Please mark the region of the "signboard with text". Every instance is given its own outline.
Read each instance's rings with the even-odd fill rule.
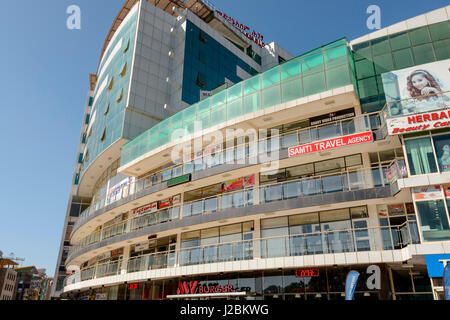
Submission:
[[[372,132],[363,132],[365,133],[360,133],[337,138],[330,139],[307,144],[289,148],[288,151],[290,157],[316,152],[322,151],[359,144],[373,141],[373,137]]]
[[[392,135],[405,134],[417,132],[421,132],[431,130],[441,129],[450,127],[450,110],[443,111],[430,112],[408,116],[396,118],[388,119],[386,120],[389,134]]]

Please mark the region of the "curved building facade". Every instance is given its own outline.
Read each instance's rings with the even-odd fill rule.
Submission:
[[[446,7],[410,19],[351,41],[342,38],[295,57],[275,43],[264,44],[262,37],[203,1],[171,2],[127,1],[114,23],[101,54],[98,72],[92,78],[70,203],[60,257],[67,253],[57,267],[66,270],[54,291],[69,299],[272,299],[329,300],[344,299],[345,278],[351,269],[360,273],[354,299],[442,299],[442,261],[450,260],[450,179],[447,158],[450,151],[450,75],[450,7]],[[80,198],[77,214],[71,209]]]

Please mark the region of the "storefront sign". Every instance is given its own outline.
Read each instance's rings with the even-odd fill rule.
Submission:
[[[128,286],[128,290],[134,290],[138,288],[138,283],[130,283]]]
[[[149,244],[148,241],[146,242],[140,243],[136,243],[135,246],[135,252],[143,251],[148,249],[149,248]]]
[[[181,199],[181,195],[177,195],[172,197],[171,197],[165,200],[160,201],[159,204],[159,209],[161,209],[165,208],[170,207],[179,203],[180,203]]]
[[[235,19],[217,10],[216,9],[216,13],[221,16],[229,23],[235,27],[246,36],[260,46],[264,48],[265,44],[263,41],[264,37],[260,34],[255,32],[254,29],[251,34],[246,31],[250,31],[250,28],[240,23]]]
[[[446,261],[446,264],[444,270],[443,277],[443,281],[444,297],[446,301],[450,300],[450,261]]]
[[[246,187],[253,185],[254,185],[255,181],[255,176],[253,173],[253,175],[230,180],[227,181],[222,184],[222,191],[228,191],[235,190],[239,188]]]
[[[199,284],[199,281],[192,281],[188,282],[184,281],[179,283],[177,291],[177,295],[190,294],[203,294],[220,293],[235,292],[233,285],[205,285]]]
[[[430,112],[397,118],[387,119],[387,123],[388,131],[390,135],[394,135],[411,133],[446,128],[450,127],[450,110],[446,110],[444,111]]]
[[[98,293],[97,295],[96,293],[95,300],[107,300],[107,294],[105,293]]]
[[[300,270],[296,270],[295,273],[296,277],[318,277],[319,275],[319,269],[302,269]]]
[[[154,202],[150,204],[139,208],[137,209],[132,210],[132,214],[135,216],[143,215],[144,214],[154,212],[158,210],[157,202]]]
[[[353,108],[349,108],[351,109],[342,110],[332,113],[311,118],[310,119],[310,126],[312,126],[324,124],[335,121],[344,120],[342,119],[350,118],[355,116],[355,113]]]
[[[427,200],[438,199],[442,197],[441,188],[440,186],[429,186],[431,187],[414,188],[413,190],[413,194],[414,200]]]
[[[425,255],[428,276],[432,278],[439,278],[443,276],[444,269],[446,264],[443,262],[445,262],[450,259],[450,254],[433,254],[429,255]]]
[[[289,157],[316,152],[323,151],[336,148],[341,147],[364,143],[373,141],[373,137],[372,132],[363,132],[365,133],[360,133],[337,138],[330,139],[308,144],[292,147],[288,149]]]
[[[128,196],[128,192],[129,186],[132,182],[132,178],[131,177],[127,177],[117,184],[113,186],[114,187],[108,189],[107,196],[105,201],[107,205],[119,200],[123,197],[124,197]]]
[[[172,187],[181,184],[191,181],[191,173],[187,174],[174,178],[167,181],[167,187]]]

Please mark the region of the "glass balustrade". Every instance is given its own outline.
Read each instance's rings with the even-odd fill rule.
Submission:
[[[131,226],[130,230],[126,229],[128,222],[122,222],[116,225],[108,227],[101,231],[88,236],[72,247],[68,254],[72,254],[92,244],[108,238],[145,227],[175,220],[180,217],[184,218],[216,212],[285,200],[323,194],[364,189],[389,185],[392,181],[387,180],[385,170],[394,166],[390,165],[386,167],[381,167],[374,169],[349,170],[346,172],[306,178],[280,183],[249,188],[238,191],[226,193],[216,196],[185,203],[181,206],[165,209],[131,218],[129,224]],[[395,162],[395,169],[401,167],[403,161]]]
[[[137,192],[165,182],[170,179],[178,177],[184,174],[199,172],[212,167],[228,163],[231,164],[257,164],[249,161],[259,154],[260,156],[268,152],[274,152],[291,147],[319,141],[325,139],[333,138],[370,131],[379,128],[371,125],[371,118],[376,114],[367,114],[350,119],[338,121],[325,125],[302,129],[287,133],[279,136],[275,135],[267,139],[262,139],[254,144],[246,144],[215,152],[214,154],[204,155],[194,159],[190,162],[168,168],[147,177],[138,180],[132,183],[126,192],[126,196],[130,196]],[[88,220],[89,216],[106,205],[106,198],[96,200],[89,208],[82,212],[75,225],[74,230]],[[121,189],[118,199],[125,197],[124,191]]]
[[[197,247],[182,248],[177,251],[173,250],[164,252],[159,252],[143,255],[125,260],[120,260],[94,265],[70,276],[66,283],[68,285],[81,281],[110,276],[120,274],[122,269],[129,273],[165,268],[223,262],[249,260],[256,258],[268,258],[283,257],[352,252],[358,252],[374,250],[387,250],[400,249],[410,244],[420,243],[414,235],[416,231],[410,223],[406,222],[399,226],[392,226],[369,228],[359,228],[296,234],[283,236],[209,244]],[[362,241],[360,239],[371,239]]]

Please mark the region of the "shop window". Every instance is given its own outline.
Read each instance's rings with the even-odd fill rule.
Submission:
[[[437,170],[433,152],[430,137],[420,139],[406,140],[405,143],[409,167],[411,175],[415,175],[431,173],[437,172]]]
[[[433,139],[435,149],[440,172],[446,172],[450,171],[450,135],[441,135],[437,136],[434,136]]]
[[[418,210],[418,214],[420,222],[422,234],[425,241],[433,241],[450,240],[450,229],[445,206],[443,200],[434,200],[432,201],[425,201],[417,202],[416,205]]]

